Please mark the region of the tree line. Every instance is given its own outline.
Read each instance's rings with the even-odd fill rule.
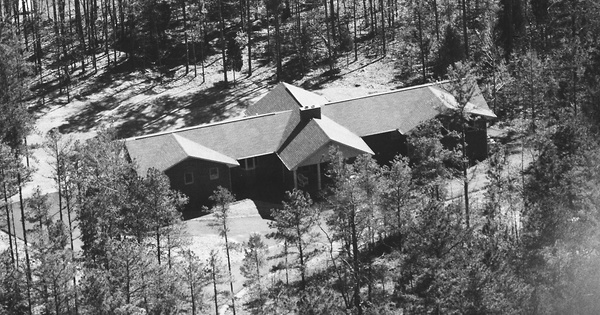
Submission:
[[[247,76],[252,76],[252,61],[263,60],[274,63],[276,80],[294,80],[325,64],[332,73],[344,67],[343,60],[352,57],[357,60],[360,55],[401,57],[397,64],[399,76],[405,83],[424,82],[443,77],[448,66],[458,60],[469,60],[486,65],[481,68],[495,69],[501,61],[510,62],[511,58],[531,49],[545,56],[558,48],[565,57],[586,54],[586,50],[572,48],[593,43],[584,39],[593,34],[594,6],[586,1],[577,1],[572,11],[569,5],[546,0],[517,1],[505,0],[414,1],[410,0],[327,0],[323,1],[239,0],[165,1],[147,0],[72,0],[32,0],[22,1],[13,0],[2,3],[0,14],[3,36],[13,37],[20,43],[23,56],[33,62],[40,89],[49,84],[68,94],[70,79],[81,77],[87,71],[98,71],[99,65],[114,68],[126,61],[136,67],[165,69],[182,66],[198,75],[198,63],[204,69],[204,62],[208,55],[220,55],[224,82],[228,82],[228,71],[239,72],[245,63]],[[243,50],[247,50],[245,62],[242,58]]]

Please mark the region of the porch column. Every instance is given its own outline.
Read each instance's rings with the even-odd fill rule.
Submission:
[[[294,184],[294,188],[297,189],[297,171],[295,168],[293,171]]]
[[[230,190],[233,194],[232,178],[231,171],[231,167],[228,167],[229,187]]]
[[[318,190],[321,190],[322,186],[321,181],[321,167],[319,162],[317,165],[318,187]]]

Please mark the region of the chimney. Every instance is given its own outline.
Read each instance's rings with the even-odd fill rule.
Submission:
[[[321,119],[321,107],[317,105],[313,105],[311,106],[305,106],[300,108],[300,116],[302,120],[319,119]]]

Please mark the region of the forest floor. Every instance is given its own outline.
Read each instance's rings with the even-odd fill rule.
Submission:
[[[196,77],[192,68],[186,75],[184,65],[166,72],[130,69],[125,62],[109,67],[106,55],[98,55],[98,71],[74,72],[68,95],[57,88],[49,75],[45,92],[29,106],[35,117],[35,131],[26,139],[33,147],[30,162],[35,171],[23,190],[23,197],[28,198],[38,186],[45,193],[50,194],[55,216],[57,212],[56,189],[52,176],[52,158],[43,147],[46,134],[53,129],[57,129],[70,141],[81,141],[93,137],[104,128],[113,127],[119,138],[124,138],[238,117],[243,114],[248,105],[252,104],[275,85],[274,65],[266,60],[255,57],[252,63],[253,73],[247,77],[247,56],[244,55],[244,66],[233,83],[232,72],[228,73],[230,84],[227,89],[222,86],[223,75],[220,55],[209,56],[205,62],[204,77],[199,63]],[[291,84],[303,87],[323,96],[332,101],[390,90],[402,86],[395,69],[396,58],[392,57],[374,57],[365,52],[360,54],[358,60],[351,62],[351,57],[339,59],[341,71],[333,76],[323,76],[325,68],[317,69],[304,76],[302,80],[286,80]],[[266,221],[259,215],[256,205],[247,199],[233,206],[242,214],[232,216],[231,242],[239,244],[247,240],[252,231],[264,235],[270,231]],[[211,216],[185,221],[190,247],[202,258],[206,258],[211,249],[219,248],[223,245],[217,231],[207,226]],[[472,172],[473,176],[471,190],[475,192],[480,191],[485,184],[485,166],[476,166]],[[243,253],[237,250],[233,256],[233,261],[237,290],[241,290],[243,277],[238,273]],[[461,182],[449,185],[453,198],[460,198]],[[4,235],[0,239],[0,249],[7,247]],[[18,196],[12,196],[13,207],[18,207]],[[272,241],[268,241],[270,247],[280,246]],[[17,234],[22,236],[22,228],[17,228]],[[254,50],[259,57],[259,48]],[[120,61],[124,56],[116,55]]]

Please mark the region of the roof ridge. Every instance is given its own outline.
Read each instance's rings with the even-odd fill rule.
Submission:
[[[173,134],[186,131],[191,130],[209,127],[225,124],[238,122],[239,121],[247,120],[280,114],[287,112],[291,112],[291,110],[285,110],[283,111],[273,112],[249,116],[245,116],[228,119],[221,121],[197,125],[195,126],[185,127],[169,131],[164,131],[138,136],[123,139],[121,140],[128,141],[137,140],[159,136],[170,134]]]
[[[393,93],[402,92],[414,89],[434,86],[437,85],[449,82],[449,80],[442,80],[444,81],[439,81],[422,84],[388,91],[379,92],[362,96],[335,101],[330,102],[325,104],[324,106],[350,101],[362,99],[372,97],[384,95]]]

